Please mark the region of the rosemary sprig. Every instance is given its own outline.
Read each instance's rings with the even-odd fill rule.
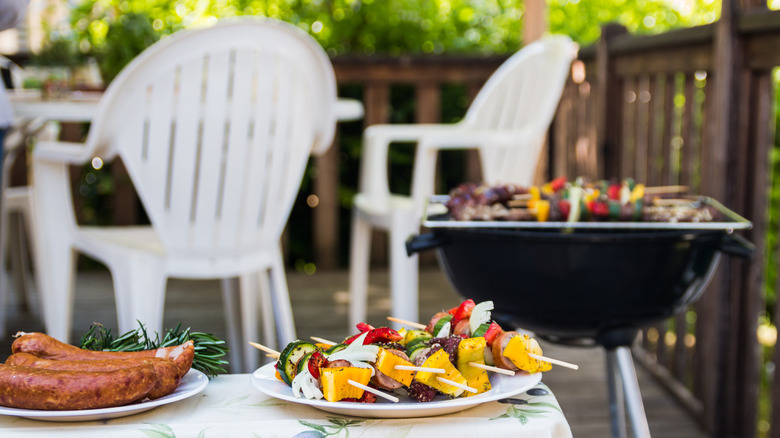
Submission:
[[[161,338],[159,334],[155,332],[153,337],[149,336],[145,326],[139,322],[139,328],[130,331],[115,338],[110,329],[98,323],[94,323],[81,338],[81,348],[100,351],[138,351],[178,345],[190,340],[194,341],[195,353],[192,367],[206,374],[210,378],[227,372],[224,367],[228,363],[224,358],[229,350],[224,341],[211,334],[199,332],[191,332],[189,328],[182,330],[180,322],[174,329],[167,330]]]

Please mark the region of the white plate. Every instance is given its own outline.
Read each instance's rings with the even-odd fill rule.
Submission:
[[[492,374],[490,378],[492,389],[487,392],[475,396],[449,399],[443,396],[438,396],[433,401],[425,403],[416,402],[403,395],[396,394],[401,400],[395,403],[379,398],[376,403],[330,402],[323,400],[310,400],[303,398],[294,398],[290,387],[275,377],[274,363],[270,363],[256,370],[251,377],[252,384],[263,393],[276,398],[288,401],[311,406],[324,411],[344,415],[359,417],[384,418],[407,418],[443,415],[460,411],[488,402],[503,399],[519,394],[535,386],[541,379],[541,373],[529,374],[522,373],[512,376]]]
[[[205,389],[209,380],[205,374],[192,368],[182,379],[180,384],[174,392],[166,396],[150,401],[146,401],[135,404],[117,407],[81,410],[58,411],[34,410],[0,407],[0,415],[17,416],[37,420],[63,422],[87,421],[102,420],[127,416],[143,412],[159,406],[183,400],[199,393]]]

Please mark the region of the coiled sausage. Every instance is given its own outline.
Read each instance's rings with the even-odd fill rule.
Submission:
[[[65,371],[91,371],[95,372],[112,371],[146,365],[153,365],[157,378],[156,384],[146,396],[150,399],[156,399],[174,392],[180,383],[179,370],[171,359],[157,358],[106,359],[102,360],[53,360],[41,358],[27,353],[13,353],[4,364],[45,369]]]
[[[173,360],[179,371],[179,378],[183,377],[190,369],[194,358],[194,343],[190,340],[181,345],[148,350],[129,352],[112,352],[85,350],[63,342],[42,333],[31,333],[19,332],[12,346],[12,353],[25,352],[44,359],[61,360],[97,360],[143,358],[165,358]]]
[[[145,365],[112,371],[97,372],[83,371],[64,371],[0,364],[0,405],[14,408],[44,410],[72,410],[91,409],[120,406],[144,399],[154,386],[157,380],[153,365]]]

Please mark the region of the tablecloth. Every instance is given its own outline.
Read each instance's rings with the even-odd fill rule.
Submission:
[[[94,437],[132,437],[151,438],[196,437],[200,438],[223,437],[288,437],[303,438],[326,437],[378,437],[408,438],[501,437],[568,438],[572,436],[568,424],[552,391],[542,383],[519,395],[496,402],[488,402],[460,412],[443,416],[405,419],[372,419],[340,416],[303,405],[273,398],[259,392],[250,382],[250,374],[223,375],[211,380],[204,391],[190,398],[127,417],[97,421],[69,423],[40,421],[8,416],[0,416],[0,435],[4,437]]]

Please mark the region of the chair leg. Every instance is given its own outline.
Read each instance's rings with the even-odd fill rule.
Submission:
[[[360,218],[357,212],[353,212],[352,231],[350,255],[349,282],[350,299],[349,304],[349,330],[354,329],[355,325],[360,322],[365,322],[367,314],[368,274],[370,264],[371,226]]]
[[[272,265],[270,269],[271,289],[274,311],[276,318],[277,334],[280,346],[286,345],[296,339],[296,334],[293,315],[282,257],[282,252],[280,247],[275,253],[273,257]]]
[[[242,364],[243,368],[242,372],[252,372],[258,367],[258,351],[254,348],[250,348],[246,342],[258,340],[258,324],[257,317],[259,309],[258,296],[258,276],[255,272],[251,274],[244,275],[239,278],[240,289],[242,332],[242,343],[238,349],[242,354],[243,359]]]
[[[418,321],[418,283],[419,257],[415,254],[409,257],[406,252],[405,241],[413,232],[405,224],[394,225],[401,221],[395,221],[390,233],[390,251],[391,287],[392,316],[411,321]]]
[[[258,282],[257,289],[260,295],[260,306],[263,329],[263,342],[268,346],[274,348],[283,348],[285,345],[277,345],[277,338],[276,319],[274,315],[274,306],[271,285],[270,273],[266,268],[257,275]]]
[[[46,245],[47,256],[40,258],[39,269],[46,274],[38,277],[39,292],[44,324],[47,334],[63,342],[69,342],[73,308],[73,292],[75,280],[75,253],[67,240],[62,238],[48,241]]]
[[[150,334],[156,332],[162,334],[163,326],[163,315],[167,277],[164,268],[164,263],[161,259],[138,254],[134,254],[117,263],[111,263],[110,267],[113,281],[116,302],[119,331],[123,333],[138,328],[139,322],[145,325]]]
[[[238,278],[223,278],[221,281],[221,288],[223,299],[224,316],[227,330],[227,339],[230,344],[229,359],[232,373],[240,373],[245,371],[241,369],[242,359],[238,346],[243,346],[247,343],[241,336],[240,323],[240,316],[239,302],[237,298],[239,291]]]

